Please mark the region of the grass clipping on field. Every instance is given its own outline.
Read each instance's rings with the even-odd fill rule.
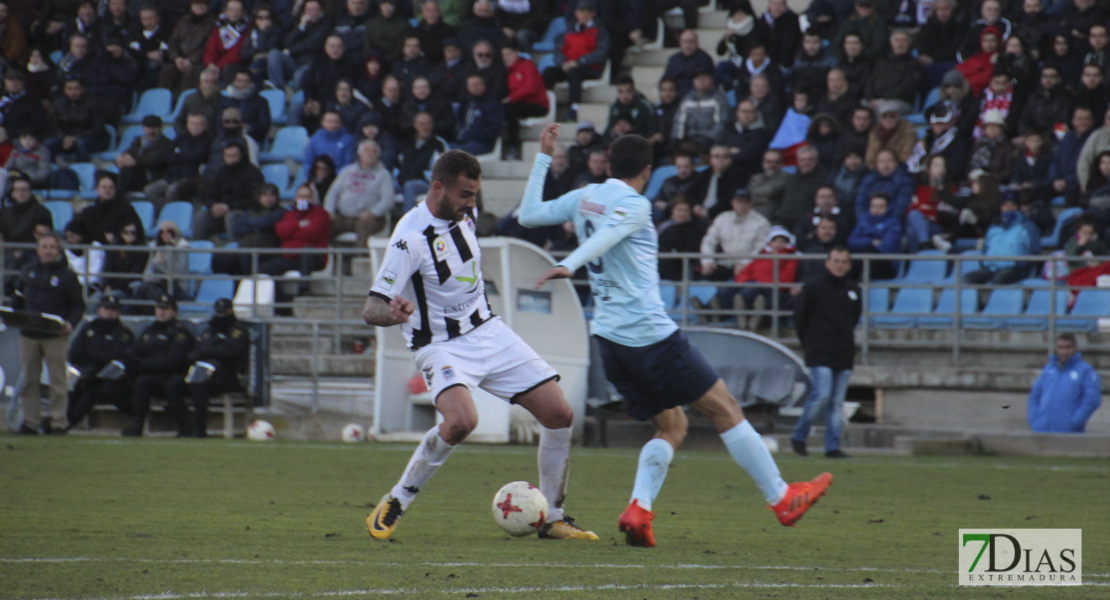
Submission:
[[[389,541],[371,540],[365,531],[365,514],[396,481],[414,446],[379,444],[348,445],[284,442],[134,440],[6,437],[0,463],[0,579],[3,598],[306,598],[344,596],[406,598],[739,598],[1060,597],[1054,588],[985,589],[956,587],[958,528],[1083,528],[1085,581],[1102,585],[1067,589],[1066,597],[1105,597],[1110,558],[1110,512],[1092,505],[1089,498],[1105,498],[1109,468],[1105,460],[962,457],[863,457],[841,462],[776,454],[786,480],[808,479],[827,469],[836,477],[828,495],[793,529],[780,527],[748,476],[721,451],[679,451],[655,507],[656,549],[627,547],[615,523],[628,500],[637,459],[636,450],[574,449],[567,512],[602,537],[596,543],[509,538],[494,525],[489,504],[498,487],[513,480],[537,481],[534,447],[462,446],[422,492]]]

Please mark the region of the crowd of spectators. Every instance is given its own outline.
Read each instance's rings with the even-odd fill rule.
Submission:
[[[728,9],[727,30],[718,40],[698,39],[696,2],[609,0],[494,1],[300,0],[54,1],[31,7],[0,0],[4,94],[0,99],[0,153],[8,180],[1,232],[8,241],[32,241],[35,229],[62,228],[29,199],[37,189],[71,186],[78,177],[67,165],[95,160],[139,93],[153,87],[168,88],[182,105],[171,124],[152,114],[141,119],[142,133],[95,176],[95,197],[78,215],[72,239],[93,243],[183,247],[185,223],[162,223],[148,243],[130,201],[192,202],[191,238],[290,251],[257,266],[264,273],[325,267],[323,255],[296,254],[297,248],[326,248],[344,234],[360,245],[417,202],[433,160],[448,147],[486,155],[502,141],[506,159],[520,158],[520,120],[550,111],[548,88],[568,81],[569,102],[558,114],[577,123],[575,141],[556,156],[545,197],[606,179],[608,143],[630,132],[653,140],[657,167],[675,169],[651,194],[662,250],[756,254],[771,248],[770,227],[787,232],[794,253],[844,242],[855,254],[958,250],[979,246],[989,255],[1035,254],[1055,224],[1051,206],[1080,206],[1092,240],[1100,241],[1110,224],[1110,99],[1104,79],[1110,64],[1106,11],[1091,0],[959,3],[939,0],[919,11],[914,3],[814,1],[803,19],[779,0],[758,15],[747,0],[716,3]],[[95,263],[136,275],[84,282],[125,296],[149,299],[162,292],[183,300],[189,292],[168,284],[179,266],[155,253],[109,252]],[[263,161],[276,125],[262,90],[279,89],[289,101],[284,120],[310,133],[293,180],[264,186]],[[686,24],[658,82],[635,82],[619,62],[626,52],[654,36],[660,11],[680,6]],[[739,279],[747,261],[703,259],[660,266],[663,276],[727,281]],[[615,88],[606,124],[576,121],[584,81],[601,77],[607,68]],[[1032,265],[989,259],[967,281],[1009,283],[1033,274]],[[496,229],[559,250],[575,243],[563,228],[524,233],[509,213]],[[546,61],[532,51],[553,20],[566,24]],[[249,275],[253,264],[234,256],[216,255],[215,272]],[[871,261],[871,277],[892,277],[898,264]],[[658,102],[651,102],[636,84],[657,86]],[[285,189],[296,198],[290,207],[280,201]]]

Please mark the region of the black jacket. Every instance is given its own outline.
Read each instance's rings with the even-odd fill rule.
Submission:
[[[143,229],[142,222],[132,205],[124,198],[118,196],[113,200],[106,202],[99,201],[85,207],[80,214],[88,229],[90,242],[96,241],[104,244],[108,243],[106,233],[117,234],[125,224],[132,223]]]
[[[97,318],[84,324],[78,331],[71,341],[67,360],[81,371],[83,376],[92,376],[113,360],[122,359],[134,341],[134,333],[118,319],[109,319]]]
[[[53,115],[58,134],[63,135],[70,135],[88,140],[108,142],[108,135],[105,126],[105,118],[104,111],[98,109],[87,92],[83,97],[76,101],[71,101],[64,95],[57,96],[53,103]]]
[[[796,299],[794,314],[795,328],[805,354],[806,365],[812,367],[819,366],[828,367],[834,370],[848,370],[852,369],[855,353],[854,330],[862,311],[861,291],[858,285],[848,277],[835,277],[826,270],[825,276],[805,285]]]
[[[198,176],[200,167],[208,160],[214,136],[208,131],[199,136],[191,136],[187,131],[177,136],[167,150],[165,160],[167,164],[166,177],[167,182],[172,183],[185,179]]]
[[[424,171],[430,171],[436,158],[447,151],[448,146],[444,139],[438,136],[425,141],[418,147],[415,139],[407,143],[402,149],[398,159],[399,170],[398,181],[402,184],[410,180],[427,181]]]
[[[244,377],[249,364],[250,334],[246,326],[233,315],[223,317],[216,316],[209,320],[209,326],[201,335],[194,350],[189,354],[189,362],[203,361],[215,364],[220,369],[226,369],[241,379]]]
[[[223,167],[214,177],[209,198],[209,206],[215,203],[226,203],[231,210],[245,210],[251,207],[253,203],[252,199],[257,188],[265,182],[260,169],[242,158],[238,164]]]
[[[0,232],[6,242],[15,243],[32,243],[36,241],[33,232],[36,223],[42,222],[51,223],[52,229],[66,224],[53,224],[52,213],[34,197],[33,197],[28,202],[20,203],[8,198],[0,210]]]
[[[74,326],[79,323],[84,312],[85,306],[81,285],[75,273],[71,270],[65,257],[61,256],[58,260],[44,265],[37,257],[23,268],[16,289],[16,307],[28,311],[52,314],[61,317]],[[39,339],[56,336],[46,333],[27,330],[21,333],[26,337]]]
[[[145,329],[128,352],[128,370],[143,375],[184,375],[189,367],[188,356],[196,344],[195,336],[179,321],[175,318],[165,322],[154,321]]]

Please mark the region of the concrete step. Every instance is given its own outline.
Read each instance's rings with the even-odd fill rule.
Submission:
[[[368,281],[376,274],[372,270],[371,258],[367,257],[352,259],[352,277]]]
[[[526,183],[526,179],[483,179],[482,186],[482,195],[485,210],[499,217],[504,215],[511,211],[521,200]],[[527,164],[531,164],[530,160]]]
[[[368,428],[372,422],[366,418],[373,416],[373,402],[374,388],[372,379],[363,377],[319,378],[314,386],[312,381],[300,380],[279,380],[274,383],[271,392],[271,413],[294,416],[297,421],[303,420],[308,412],[329,413],[362,418],[355,420]],[[341,425],[336,425],[331,435],[337,438]]]
[[[355,300],[343,300],[337,304],[334,298],[328,298],[308,296],[300,296],[293,301],[294,317],[302,319],[340,319],[361,321],[364,302],[362,298]]]

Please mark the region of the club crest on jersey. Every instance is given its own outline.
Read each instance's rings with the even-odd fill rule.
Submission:
[[[423,367],[422,372],[426,382],[427,387],[430,389],[432,386],[434,375],[434,371],[433,367]]]
[[[448,247],[445,240],[441,237],[437,237],[433,242],[433,248],[435,255],[435,259],[439,261],[443,260],[449,253]]]
[[[386,290],[390,290],[395,282],[397,276],[393,271],[385,270],[382,275],[381,280],[381,287]]]
[[[445,381],[451,381],[455,379],[455,374],[451,366],[446,366],[442,368],[442,373]]]

